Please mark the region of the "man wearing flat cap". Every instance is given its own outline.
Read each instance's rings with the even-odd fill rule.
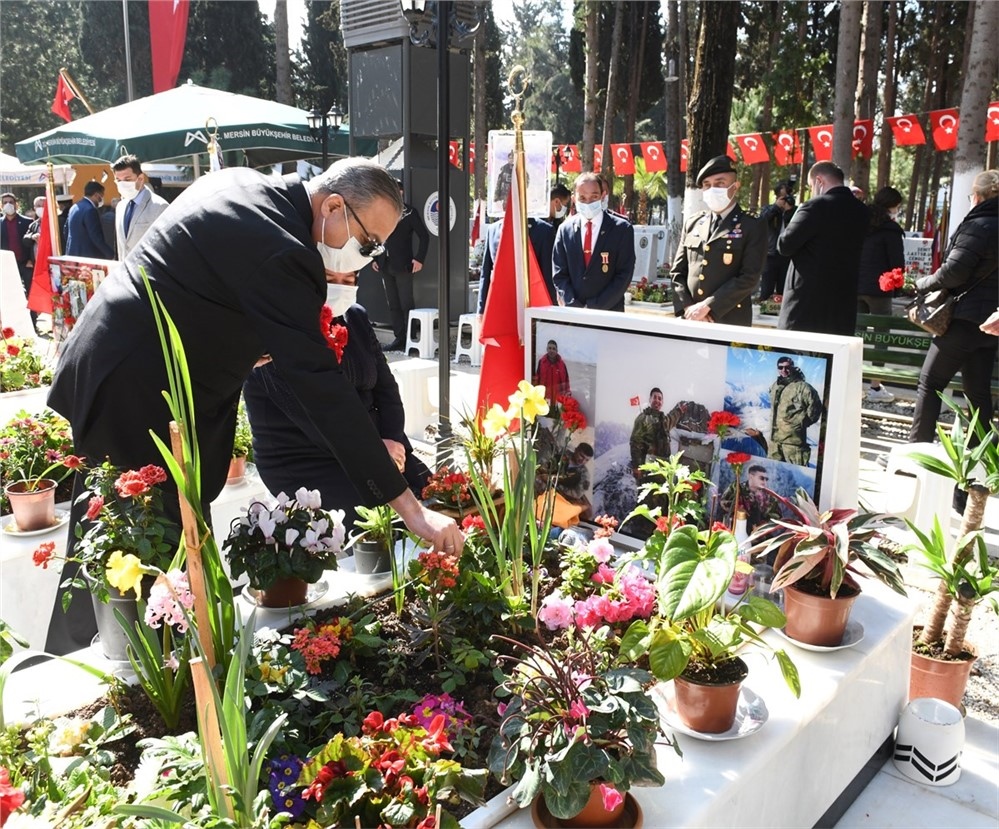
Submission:
[[[700,169],[696,181],[708,210],[696,214],[686,221],[681,239],[670,273],[674,289],[674,308],[676,316],[692,320],[749,326],[752,322],[752,295],[760,281],[762,268],[766,258],[768,237],[766,224],[742,210],[737,201],[739,185],[731,159],[725,154],[712,159]]]

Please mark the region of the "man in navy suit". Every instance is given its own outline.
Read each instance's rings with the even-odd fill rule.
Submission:
[[[600,178],[596,173],[583,173],[575,181],[576,214],[559,227],[554,245],[552,274],[560,305],[618,311],[624,311],[624,294],[632,279],[635,265],[634,229],[630,222],[602,208],[603,189]]]
[[[67,255],[93,258],[114,259],[114,251],[105,241],[99,208],[103,201],[105,187],[97,181],[90,181],[85,185],[83,198],[73,205],[68,214],[67,225],[68,232],[66,250]]]

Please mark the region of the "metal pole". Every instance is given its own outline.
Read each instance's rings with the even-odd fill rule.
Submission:
[[[449,150],[450,129],[449,116],[450,91],[449,80],[449,25],[454,3],[450,0],[441,0],[437,4],[436,26],[437,30],[438,77],[438,183],[439,273],[438,277],[439,299],[439,421],[437,456],[438,464],[445,462],[451,435],[450,420],[450,272],[449,263],[450,207],[450,173]]]
[[[322,153],[321,158],[323,171],[325,172],[328,166],[328,142],[329,128],[327,115],[325,111],[322,116],[321,136],[322,140]]]
[[[130,40],[129,29],[128,6],[128,0],[122,0],[123,19],[124,31],[124,41],[126,72],[127,90],[127,99],[130,103],[134,98],[132,72],[130,54]]]

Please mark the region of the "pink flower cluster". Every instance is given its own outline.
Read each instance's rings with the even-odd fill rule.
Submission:
[[[619,573],[602,562],[591,579],[598,587],[598,591],[584,599],[576,601],[556,591],[545,598],[537,618],[551,630],[565,628],[573,623],[580,628],[594,628],[606,624],[614,625],[627,622],[635,618],[650,618],[653,611],[655,600],[655,588],[638,568],[628,567]]]
[[[177,627],[178,632],[184,634],[189,626],[183,610],[191,610],[195,602],[186,574],[177,568],[159,577],[151,589],[146,609],[145,622],[152,628],[158,628],[165,621],[168,625]]]

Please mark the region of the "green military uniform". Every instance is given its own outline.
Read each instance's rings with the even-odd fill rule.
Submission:
[[[630,439],[630,447],[632,468],[636,469],[647,461],[649,456],[660,457],[668,457],[670,453],[669,431],[677,426],[686,408],[678,403],[668,414],[648,407],[636,417]]]
[[[780,518],[782,514],[780,503],[776,497],[762,490],[753,492],[745,482],[740,485],[739,494],[739,506],[747,515],[747,532],[751,532],[757,527],[772,519]],[[725,521],[735,515],[735,482],[727,487],[720,500],[721,520]]]
[[[809,426],[819,421],[824,411],[822,401],[816,390],[806,382],[798,369],[793,369],[793,375],[786,380],[778,378],[769,389],[772,411],[772,422],[769,457],[807,467],[810,456],[810,450],[807,443],[806,431]]]
[[[685,223],[683,235],[670,271],[674,292],[674,309],[677,317],[682,317],[685,307],[707,300],[714,322],[748,326],[752,324],[752,294],[759,284],[767,253],[768,234],[766,225],[736,204],[712,234],[711,229],[713,213],[709,211],[698,213]]]

